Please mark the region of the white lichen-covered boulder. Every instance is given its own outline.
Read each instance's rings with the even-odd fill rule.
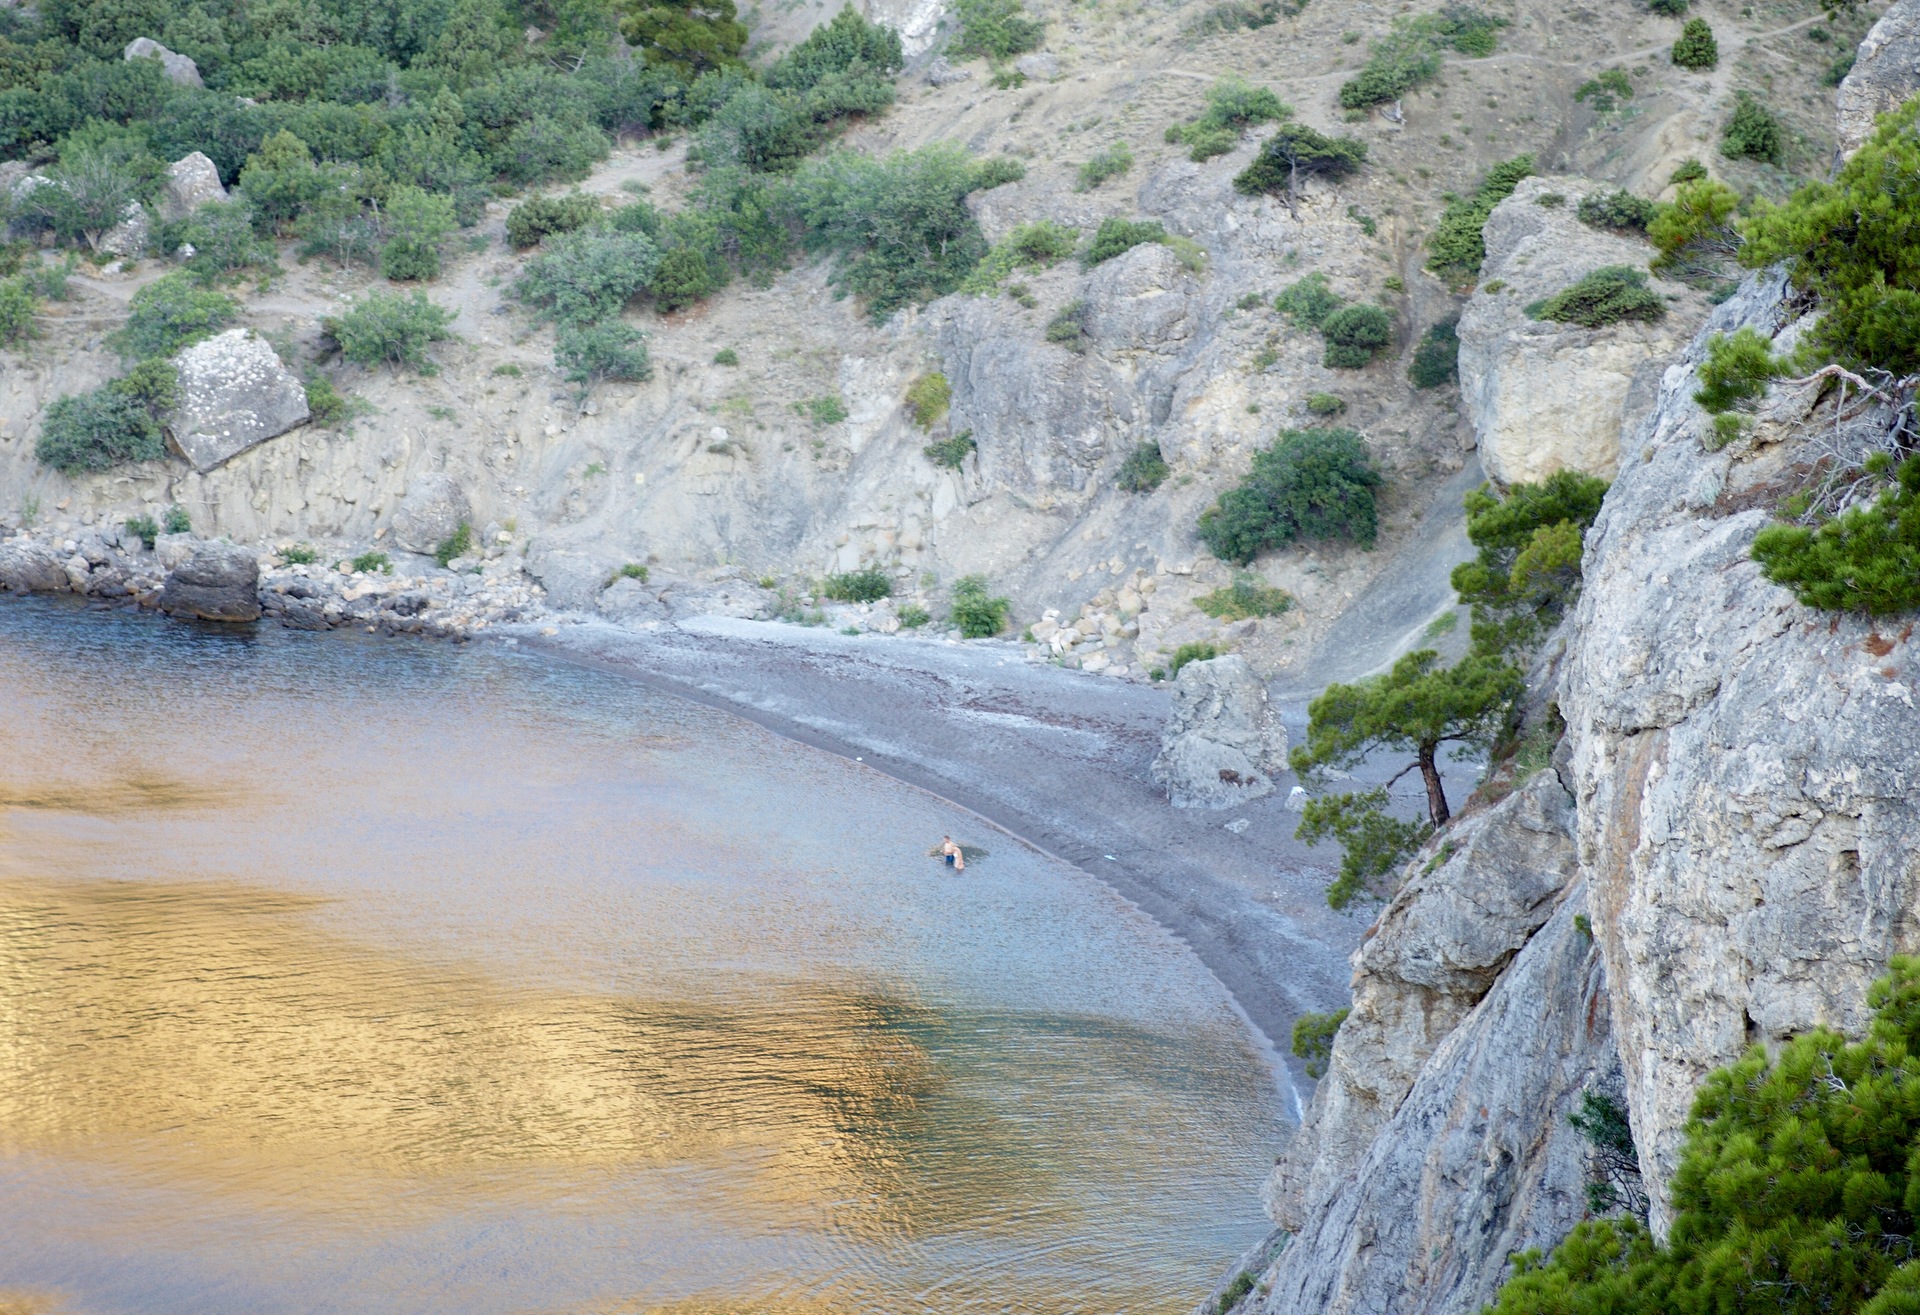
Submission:
[[[1274,777],[1286,768],[1287,735],[1276,708],[1270,704],[1265,685],[1240,655],[1230,655],[1184,664],[1174,682],[1172,707],[1160,750],[1151,767],[1154,780],[1166,788],[1175,807],[1225,808],[1266,795],[1274,790]]]
[[[102,253],[124,257],[138,257],[145,254],[151,242],[151,226],[146,210],[136,201],[130,201],[123,212],[121,221],[101,235],[96,244],[96,250]]]
[[[1844,156],[1856,151],[1873,131],[1875,117],[1895,109],[1920,90],[1920,0],[1899,0],[1876,22],[1861,45],[1852,69],[1839,87],[1836,100],[1836,124],[1839,153]]]
[[[1591,227],[1577,219],[1576,206],[1585,195],[1614,189],[1578,178],[1528,178],[1493,211],[1485,227],[1486,255],[1479,284],[1460,320],[1458,365],[1461,392],[1487,475],[1504,484],[1538,481],[1567,468],[1611,479],[1619,464],[1621,430],[1626,413],[1650,403],[1661,371],[1705,312],[1704,299],[1690,289],[1653,280],[1649,286],[1670,298],[1666,315],[1657,322],[1626,321],[1595,328],[1530,318],[1525,307],[1566,289],[1594,271],[1611,265],[1645,269],[1653,248],[1641,241]]]
[[[185,218],[207,202],[227,200],[228,194],[221,182],[217,167],[205,154],[195,151],[169,165],[163,177],[159,205],[162,218],[170,221]]]
[[[197,87],[204,86],[196,62],[190,57],[173,51],[151,38],[141,37],[130,42],[123,51],[123,59],[129,61],[142,58],[155,58],[159,60],[168,78],[177,85]]]
[[[234,328],[184,349],[173,360],[179,377],[180,399],[171,424],[176,446],[198,471],[206,472],[245,450],[307,422],[310,412],[306,393],[298,378],[284,366],[272,346],[249,330]]]

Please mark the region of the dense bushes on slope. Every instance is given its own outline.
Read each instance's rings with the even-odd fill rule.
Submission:
[[[1385,481],[1373,466],[1360,435],[1351,429],[1286,430],[1270,445],[1255,454],[1250,472],[1240,485],[1221,496],[1199,519],[1198,534],[1220,560],[1245,564],[1260,552],[1301,539],[1346,539],[1371,548],[1378,530],[1374,490]]]

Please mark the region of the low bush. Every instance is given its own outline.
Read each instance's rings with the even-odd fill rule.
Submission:
[[[1120,255],[1138,245],[1163,242],[1167,236],[1164,227],[1157,221],[1130,221],[1115,216],[1103,220],[1080,259],[1082,269],[1091,268]]]
[[[876,566],[856,571],[829,575],[822,583],[821,594],[831,600],[859,603],[869,603],[888,597],[891,592],[891,579],[885,570]]]
[[[1248,572],[1237,573],[1232,584],[1197,597],[1193,601],[1196,608],[1220,621],[1226,622],[1282,615],[1290,609],[1294,600],[1287,591],[1267,584],[1258,577]]]
[[[1308,395],[1305,403],[1306,409],[1310,414],[1320,417],[1329,417],[1343,413],[1348,408],[1345,400],[1337,395],[1323,392],[1315,392]]]
[[[1367,162],[1367,144],[1352,137],[1329,137],[1303,124],[1287,123],[1265,141],[1253,162],[1234,179],[1234,188],[1245,195],[1285,194],[1291,207],[1297,199],[1300,181],[1310,178],[1340,179],[1351,175]]]
[[[1720,150],[1722,155],[1731,158],[1751,158],[1777,164],[1781,162],[1785,148],[1784,132],[1778,120],[1751,94],[1743,91],[1737,94],[1735,109],[1724,129]]]
[[[436,546],[433,555],[438,567],[447,568],[453,560],[467,555],[474,546],[474,533],[470,524],[462,520],[451,535]]]
[[[932,618],[930,613],[922,606],[909,602],[898,609],[898,618],[902,629],[917,629],[927,624]]]
[[[334,428],[349,419],[363,403],[340,393],[329,377],[315,368],[310,368],[303,373],[302,380],[307,396],[311,423],[320,428]]]
[[[1854,612],[1874,616],[1906,612],[1920,608],[1920,458],[1909,458],[1898,466],[1893,483],[1873,504],[1853,507],[1813,529],[1795,525],[1771,525],[1757,534],[1751,553],[1769,580],[1791,588],[1801,605],[1825,610]],[[1883,452],[1870,457],[1866,474],[1885,474],[1891,462]]]
[[[737,352],[731,348],[723,348],[715,353],[712,364],[723,366],[738,366],[740,362]]]
[[[456,228],[453,201],[448,197],[429,194],[419,187],[397,186],[390,190],[384,220],[386,240],[381,249],[380,266],[383,277],[393,281],[423,281],[438,278],[442,267],[441,245]]]
[[[1369,60],[1362,70],[1339,88],[1339,102],[1344,109],[1356,110],[1398,99],[1439,72],[1441,51],[1450,48],[1471,56],[1487,56],[1495,51],[1497,30],[1507,25],[1505,20],[1456,3],[1438,13],[1395,19],[1391,33],[1372,44]]]
[[[1291,116],[1292,110],[1267,89],[1256,87],[1238,77],[1231,76],[1218,80],[1207,92],[1208,105],[1202,114],[1192,121],[1170,125],[1165,134],[1167,142],[1189,146],[1190,159],[1200,162],[1232,150],[1245,129],[1263,123],[1280,121]]]
[[[1302,328],[1319,329],[1329,316],[1342,307],[1344,301],[1330,289],[1326,276],[1318,271],[1306,275],[1277,294],[1274,301],[1274,309]]]
[[[1135,447],[1121,463],[1115,482],[1121,490],[1133,493],[1147,493],[1157,489],[1166,479],[1171,471],[1157,442],[1143,442]]]
[[[933,464],[950,469],[960,469],[966,457],[978,449],[970,429],[943,440],[928,444],[923,449],[923,453]]]
[[[123,528],[140,539],[147,550],[152,550],[161,529],[151,516],[140,515],[126,520],[123,524]]]
[[[580,385],[583,393],[599,383],[610,380],[628,382],[645,381],[652,373],[645,333],[619,320],[610,319],[599,323],[561,325],[556,334],[555,362],[567,380]]]
[[[123,358],[137,360],[171,356],[184,347],[221,331],[230,325],[238,314],[238,304],[225,294],[198,286],[187,274],[178,272],[169,274],[138,290],[131,299],[129,316],[124,326],[107,339]]]
[[[1536,484],[1516,483],[1502,497],[1485,485],[1464,497],[1468,538],[1477,551],[1475,559],[1455,566],[1450,579],[1460,602],[1471,608],[1473,652],[1486,655],[1523,654],[1571,608],[1581,582],[1581,554],[1584,533],[1597,516],[1608,486],[1605,481],[1574,471],[1561,471]]]
[[[1823,73],[1821,80],[1822,84],[1829,87],[1838,87],[1852,71],[1857,58],[1857,51],[1849,50],[1835,59]]]
[[[213,280],[249,269],[272,270],[279,268],[273,247],[256,235],[252,211],[244,200],[202,203],[178,228],[178,247],[193,247],[193,255],[186,262],[186,268],[204,280]]]
[[[1005,629],[1011,604],[1008,598],[990,596],[984,576],[965,576],[952,586],[950,614],[954,624],[966,638],[981,638],[995,636]]]
[[[290,565],[311,565],[319,560],[319,552],[309,544],[297,543],[284,548],[279,554],[283,563]]]
[[[658,246],[642,233],[624,233],[602,228],[585,228],[554,236],[528,264],[513,288],[516,297],[541,308],[544,316],[564,324],[589,324],[616,316],[630,300],[646,288],[662,261]]]
[[[1005,60],[1037,48],[1044,38],[1045,24],[1027,14],[1019,0],[956,0],[953,11],[959,25],[959,36],[949,52],[957,58],[984,56],[993,61]]]
[[[1784,364],[1772,355],[1770,342],[1750,327],[1743,327],[1733,335],[1716,334],[1709,340],[1707,358],[1697,370],[1702,387],[1694,393],[1694,400],[1711,413],[1720,414],[1763,395],[1770,381],[1784,372]]]
[[[1374,468],[1359,434],[1349,429],[1311,429],[1284,431],[1273,444],[1255,454],[1250,474],[1199,518],[1199,538],[1220,560],[1245,565],[1262,551],[1302,539],[1346,539],[1371,548],[1378,530],[1374,491],[1385,481]]]
[[[1647,230],[1648,238],[1660,252],[1651,267],[1667,276],[1698,285],[1719,281],[1724,262],[1741,250],[1741,237],[1730,221],[1740,199],[1730,186],[1705,178],[1680,184],[1673,203],[1661,206]]]
[[[1699,71],[1710,70],[1716,67],[1718,62],[1717,42],[1710,26],[1704,19],[1695,18],[1687,20],[1680,35],[1673,44],[1670,54],[1671,62],[1678,67]]]
[[[1568,288],[1527,306],[1526,313],[1533,319],[1576,324],[1588,328],[1601,327],[1626,320],[1649,322],[1663,318],[1666,305],[1660,296],[1647,287],[1647,275],[1642,269],[1626,266],[1607,266],[1593,271]]]
[[[1689,0],[1647,0],[1647,4],[1650,11],[1663,16],[1676,18],[1684,16],[1689,6]]]
[[[1393,337],[1393,317],[1386,309],[1373,305],[1355,305],[1345,307],[1329,315],[1320,326],[1325,342],[1324,364],[1330,368],[1359,369],[1369,365],[1378,353],[1391,345]]]
[[[1134,162],[1133,154],[1128,144],[1122,140],[1102,149],[1079,167],[1074,190],[1084,192],[1094,189],[1109,179],[1124,174],[1130,170]]]
[[[1605,71],[1583,84],[1576,90],[1574,98],[1577,102],[1589,102],[1597,113],[1606,114],[1615,109],[1619,100],[1632,99],[1634,92],[1630,79],[1624,70],[1616,68]]]
[[[1643,234],[1659,210],[1655,204],[1622,189],[1609,193],[1593,193],[1582,198],[1576,209],[1577,218],[1591,227],[1614,232]]]
[[[1350,1013],[1348,1008],[1327,1013],[1305,1013],[1295,1020],[1291,1034],[1291,1052],[1303,1061],[1307,1075],[1316,1080],[1324,1077],[1327,1071],[1335,1035]]]
[[[670,313],[701,302],[721,289],[728,280],[728,272],[723,261],[696,246],[674,246],[664,252],[653,275],[646,285],[646,290],[656,309],[663,313]]]
[[[951,386],[944,373],[934,372],[917,377],[909,387],[906,394],[906,402],[915,422],[923,429],[928,429],[946,415],[951,402]]]
[[[1707,179],[1709,174],[1704,163],[1696,158],[1688,157],[1675,167],[1668,180],[1668,185],[1676,187],[1686,183]]]
[[[41,303],[23,278],[13,277],[0,280],[0,346],[14,347],[37,335],[35,316]]]
[[[1425,267],[1452,282],[1465,283],[1477,276],[1485,257],[1484,226],[1493,208],[1515,190],[1521,180],[1533,173],[1533,158],[1529,153],[1495,165],[1470,197],[1458,198],[1449,203],[1427,242],[1429,257]]]
[[[989,250],[964,282],[961,290],[978,295],[992,293],[1002,280],[1019,269],[1047,267],[1072,255],[1077,244],[1079,230],[1045,219],[1019,225],[1004,239]]]
[[[1833,1315],[1903,1315],[1920,1301],[1920,1264],[1913,1260],[1919,1236],[1910,1206],[1920,1191],[1913,1153],[1920,1126],[1920,961],[1896,955],[1866,996],[1872,1019],[1859,1041],[1819,1025],[1774,1046],[1751,1045],[1739,1059],[1708,1074],[1697,1092],[1669,1184],[1670,1227],[1661,1242],[1632,1213],[1577,1224],[1547,1259],[1534,1249],[1513,1257],[1514,1270],[1487,1315],[1664,1315],[1668,1312],[1827,1312]]]
[[[164,516],[163,527],[166,533],[173,534],[191,532],[192,527],[189,515],[184,508],[176,504],[169,507]]]
[[[1409,378],[1416,389],[1430,389],[1457,380],[1458,345],[1457,318],[1437,322],[1426,330],[1416,348],[1409,366]]]
[[[391,558],[384,551],[370,550],[350,559],[350,566],[355,572],[390,574],[392,570]]]
[[[138,366],[126,376],[88,392],[60,397],[46,407],[35,452],[39,462],[68,474],[109,469],[122,464],[163,458],[166,454],[161,418],[177,404],[177,378],[172,366],[163,361],[148,361]]]
[[[611,573],[607,582],[608,587],[621,579],[634,579],[643,584],[647,582],[649,577],[649,568],[644,564],[629,562],[624,564]]]
[[[849,414],[842,398],[837,393],[820,396],[795,404],[795,409],[810,419],[815,426],[824,426],[840,423],[846,420]]]
[[[602,213],[602,206],[597,198],[576,191],[560,197],[533,197],[514,207],[506,219],[506,234],[509,245],[516,249],[525,249],[536,245],[549,235],[570,232],[587,225]]]
[[[1191,641],[1180,645],[1174,651],[1167,664],[1166,675],[1169,680],[1175,678],[1183,667],[1191,662],[1208,661],[1220,656],[1220,650],[1211,643],[1200,641]]]
[[[1046,340],[1076,353],[1084,353],[1087,334],[1086,323],[1088,308],[1084,300],[1075,300],[1063,307],[1048,323],[1044,332]]]
[[[370,291],[339,316],[322,320],[324,332],[336,343],[345,359],[361,365],[406,365],[423,374],[436,373],[436,368],[426,354],[427,346],[452,337],[449,326],[456,314],[430,301],[419,291],[408,296],[376,290]]]

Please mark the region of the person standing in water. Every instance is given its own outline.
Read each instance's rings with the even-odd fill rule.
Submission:
[[[947,866],[951,867],[958,871],[963,871],[966,865],[964,853],[962,847],[955,843],[950,836],[944,836],[940,851]]]

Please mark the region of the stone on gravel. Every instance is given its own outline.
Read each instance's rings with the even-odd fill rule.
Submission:
[[[1241,656],[1232,654],[1184,665],[1174,681],[1171,713],[1152,770],[1155,781],[1166,787],[1175,807],[1228,808],[1273,792],[1275,775],[1285,769],[1287,736],[1277,710],[1270,705],[1265,685]]]
[[[253,551],[242,546],[218,541],[202,543],[189,560],[168,574],[157,606],[170,615],[226,622],[249,622],[258,619],[262,611],[258,598],[259,567]]]
[[[204,86],[195,61],[187,56],[173,51],[151,38],[141,37],[130,42],[123,51],[123,59],[127,61],[150,57],[159,59],[168,78],[177,85],[196,87]]]
[[[1042,52],[1022,56],[1015,61],[1015,69],[1025,77],[1042,81],[1052,80],[1059,75],[1059,62],[1056,55]]]
[[[63,557],[51,548],[23,537],[0,543],[0,589],[19,593],[34,592],[64,592],[72,588]]]
[[[1842,158],[1851,155],[1872,133],[1875,117],[1898,107],[1920,89],[1920,0],[1899,0],[1875,23],[1860,47],[1853,68],[1840,85],[1837,95],[1838,152]]]
[[[125,208],[121,222],[102,235],[95,249],[103,253],[124,257],[138,257],[146,253],[151,241],[151,226],[145,209],[136,201],[130,201]]]
[[[423,474],[414,478],[394,514],[391,528],[394,542],[403,550],[419,553],[432,553],[471,519],[471,507],[464,490],[450,475],[438,472]]]
[[[944,56],[937,56],[928,65],[925,71],[926,80],[935,87],[941,87],[972,78],[972,70],[954,67]]]
[[[601,593],[597,602],[598,611],[609,618],[626,622],[661,620],[666,619],[667,611],[653,591],[637,579],[621,578],[616,580]]]
[[[201,152],[195,151],[169,165],[163,178],[159,206],[161,217],[170,221],[183,219],[208,202],[227,200],[228,194],[221,182],[217,168],[211,160]]]
[[[174,359],[180,383],[180,401],[172,425],[176,445],[199,472],[210,470],[243,451],[306,422],[311,417],[306,392],[299,379],[283,365],[272,346],[249,330],[234,328],[182,350]]]

